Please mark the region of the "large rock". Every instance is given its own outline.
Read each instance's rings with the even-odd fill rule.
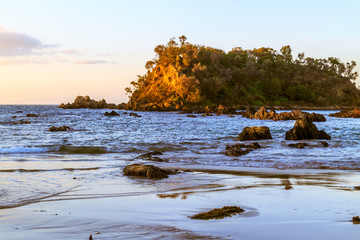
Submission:
[[[123,170],[123,174],[127,176],[132,176],[143,177],[151,179],[158,179],[167,178],[170,173],[172,172],[164,170],[158,167],[152,165],[134,164],[126,166]]]
[[[305,116],[305,117],[296,121],[293,128],[286,132],[285,140],[292,140],[313,139],[331,139],[331,136],[330,136],[325,132],[323,130],[319,131],[316,126],[317,125],[313,124],[309,117],[310,116]]]
[[[265,126],[262,126],[258,127],[245,127],[238,137],[237,140],[241,141],[252,140],[271,139],[272,139],[269,128]]]
[[[107,116],[120,116],[117,112],[113,111],[109,112],[105,112],[104,115]]]
[[[360,109],[358,108],[354,108],[353,110],[349,111],[343,110],[339,112],[328,115],[332,117],[347,118],[360,118]]]

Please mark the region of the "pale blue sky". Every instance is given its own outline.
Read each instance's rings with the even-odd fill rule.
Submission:
[[[1,54],[1,37],[0,41],[0,103],[55,103],[71,101],[79,94],[87,94],[97,99],[103,98],[116,103],[128,100],[123,89],[140,74],[144,73],[144,64],[154,56],[153,49],[158,44],[164,44],[172,37],[186,35],[189,42],[206,45],[227,51],[236,46],[248,49],[263,47],[271,47],[278,50],[284,45],[290,44],[294,53],[305,52],[305,56],[326,58],[330,56],[338,57],[343,61],[355,60],[360,66],[360,32],[358,31],[360,22],[360,1],[284,1],[195,1],[177,1],[63,0],[0,0],[0,27],[4,33],[14,32],[23,39],[37,39],[41,44],[36,48],[29,46],[20,54]],[[24,95],[26,89],[29,95]]]

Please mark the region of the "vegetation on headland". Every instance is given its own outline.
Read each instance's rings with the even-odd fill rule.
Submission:
[[[185,36],[180,36],[179,43],[172,39],[165,45],[157,45],[154,50],[156,54],[154,59],[146,63],[147,72],[131,83],[132,87],[126,88],[127,93],[131,95],[127,107],[136,110],[173,110],[196,106],[219,105],[231,106],[240,105],[255,105],[260,106],[265,105],[288,106],[298,105],[307,106],[350,106],[358,105],[360,101],[360,91],[356,87],[354,82],[358,74],[354,70],[356,62],[342,63],[338,58],[332,57],[325,59],[317,59],[306,57],[302,52],[294,59],[290,46],[283,46],[279,52],[271,48],[264,47],[251,50],[244,50],[240,47],[236,47],[227,53],[219,49],[188,43]]]
[[[88,96],[77,96],[74,101],[73,103],[69,103],[65,104],[63,103],[58,106],[58,108],[69,109],[77,109],[81,108],[96,109],[124,109],[126,105],[125,103],[124,103],[117,105],[113,103],[107,103],[105,99],[98,101],[92,99]]]

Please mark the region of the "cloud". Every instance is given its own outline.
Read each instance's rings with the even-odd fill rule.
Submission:
[[[0,65],[14,65],[31,64],[48,64],[49,62],[45,60],[12,60],[6,59],[4,60],[0,60]]]
[[[77,64],[117,64],[114,62],[102,60],[84,60],[75,62]]]
[[[57,45],[44,44],[38,39],[32,37],[28,35],[16,32],[8,31],[0,27],[0,57],[5,57],[20,56],[34,54],[38,54],[40,50],[57,47]]]

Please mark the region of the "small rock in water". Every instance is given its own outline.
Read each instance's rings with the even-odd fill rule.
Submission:
[[[40,117],[38,115],[34,114],[27,114],[26,117]]]
[[[290,185],[286,185],[285,188],[285,190],[290,190],[294,188]]]
[[[89,239],[89,240],[93,240],[92,234],[90,234]]]
[[[107,116],[120,116],[117,112],[113,111],[109,112],[105,112],[104,115]]]
[[[254,140],[268,139],[272,139],[272,137],[270,133],[270,129],[268,127],[264,126],[259,126],[261,127],[245,127],[239,135],[237,139],[237,140],[241,141]]]
[[[196,118],[196,116],[194,115],[187,115],[186,117],[192,118]]]
[[[73,129],[67,126],[58,127],[52,126],[49,128],[49,131],[55,132],[60,131],[73,131]]]
[[[136,113],[133,113],[133,112],[129,114],[129,116],[140,117],[142,117]]]
[[[173,172],[161,169],[161,168],[150,165],[137,164],[133,164],[125,167],[123,170],[124,175],[129,176],[145,177],[151,179],[156,179],[167,178],[169,174],[172,174]]]
[[[353,224],[360,224],[360,217],[358,216],[354,216],[352,219]]]
[[[237,156],[244,155],[248,153],[253,150],[261,148],[261,147],[258,142],[254,142],[252,143],[247,145],[245,144],[238,144],[231,146],[228,145],[226,146],[225,155],[230,156]]]
[[[289,147],[296,148],[305,148],[306,146],[310,146],[306,143],[296,143],[292,144],[288,144]]]
[[[197,214],[191,217],[191,219],[209,220],[212,219],[221,219],[227,217],[231,217],[231,216],[245,211],[245,210],[237,206],[225,206],[222,208],[216,208],[207,212]]]

